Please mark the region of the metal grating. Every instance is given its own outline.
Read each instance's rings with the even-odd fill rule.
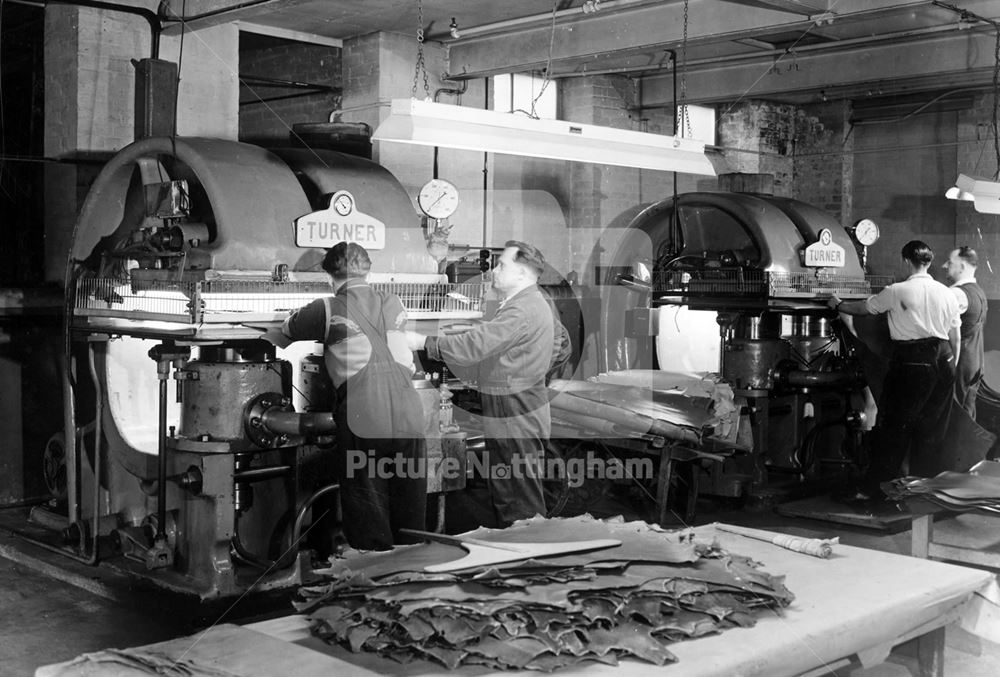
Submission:
[[[416,318],[432,315],[442,317],[477,317],[481,314],[483,299],[487,285],[483,283],[391,283],[371,283],[372,288],[397,295],[401,300],[409,315]]]
[[[732,297],[748,299],[787,298],[812,298],[834,294],[842,296],[867,296],[878,292],[894,280],[889,276],[850,277],[827,272],[774,272],[739,269],[708,269],[687,271],[659,271],[655,274],[653,292],[662,295],[681,295],[689,297]]]
[[[110,278],[84,278],[77,281],[74,312],[79,317],[169,322],[199,325],[207,323],[237,323],[282,321],[292,311],[318,298],[332,294],[332,286],[327,282],[279,282],[256,280],[219,280],[196,282],[168,282],[164,281]],[[442,317],[480,317],[485,284],[372,283],[373,288],[398,295],[410,315],[415,318]]]

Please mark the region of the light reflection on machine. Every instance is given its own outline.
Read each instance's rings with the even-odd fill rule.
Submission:
[[[65,429],[95,428],[97,444],[80,444],[81,435],[66,436],[67,515],[34,511],[34,520],[62,529],[65,540],[96,562],[99,541],[111,541],[118,552],[107,563],[152,579],[157,585],[207,599],[288,586],[300,582],[304,563],[298,552],[304,524],[336,506],[328,459],[332,442],[331,387],[318,345],[298,344],[281,351],[259,337],[263,329],[275,327],[294,309],[331,292],[329,277],[319,267],[325,245],[296,246],[294,221],[331,206],[331,196],[350,195],[349,210],[341,200],[342,232],[352,231],[352,212],[364,215],[366,234],[379,230],[385,245],[371,249],[374,284],[400,295],[416,323],[477,316],[480,310],[454,297],[479,300],[479,287],[446,284],[426,250],[419,219],[405,190],[389,172],[367,160],[326,150],[273,150],[222,140],[149,138],[128,146],[109,161],[91,188],[74,233],[67,292],[70,302],[68,364],[91,364],[90,376],[75,367],[65,389]],[[438,390],[419,388],[428,423],[430,453],[441,454]],[[95,411],[81,406],[88,381],[97,392]]]
[[[829,214],[802,202],[768,195],[718,192],[684,194],[648,207],[629,224],[637,232],[617,249],[604,284],[618,284],[627,301],[603,304],[601,328],[607,369],[654,368],[719,372],[745,401],[745,414],[754,438],[750,454],[735,454],[723,463],[703,465],[700,492],[767,502],[804,493],[854,468],[859,460],[861,428],[865,427],[866,390],[859,363],[832,312],[822,303],[832,292],[843,298],[864,298],[892,280],[865,275],[858,252],[848,232]],[[653,274],[646,284],[636,274],[652,246]],[[680,356],[694,345],[698,346],[695,357]]]

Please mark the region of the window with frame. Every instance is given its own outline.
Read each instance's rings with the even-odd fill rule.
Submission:
[[[493,110],[500,112],[521,112],[532,114],[541,119],[557,119],[557,87],[555,81],[546,81],[544,77],[534,74],[509,73],[493,76]]]

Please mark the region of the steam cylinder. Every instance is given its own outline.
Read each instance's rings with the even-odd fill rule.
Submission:
[[[256,448],[244,431],[243,413],[250,400],[263,393],[286,393],[285,384],[290,382],[291,365],[285,360],[237,362],[215,362],[196,360],[187,363],[184,371],[189,373],[189,377],[182,381],[182,398],[179,435],[189,439],[231,442],[234,451]]]
[[[781,339],[756,339],[734,338],[726,343],[723,353],[723,377],[739,390],[771,390],[774,386],[774,368],[780,361],[790,358],[790,345]]]

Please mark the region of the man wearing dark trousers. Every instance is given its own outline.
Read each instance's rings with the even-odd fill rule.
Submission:
[[[406,313],[398,296],[378,292],[365,282],[372,263],[366,249],[354,243],[341,242],[328,250],[321,266],[332,278],[335,296],[318,299],[294,312],[284,323],[281,334],[292,340],[310,340],[324,343],[325,366],[335,388],[336,455],[334,464],[339,480],[344,534],[351,547],[367,550],[381,550],[416,540],[399,532],[401,528],[425,530],[426,476],[419,473],[425,454],[423,407],[410,379],[414,369],[412,352],[407,347],[405,333]],[[393,469],[380,476],[379,467]]]
[[[489,456],[487,484],[496,519],[502,527],[516,520],[546,513],[542,485],[541,467],[544,461],[544,449],[550,435],[551,423],[546,377],[554,356],[556,341],[556,323],[547,298],[536,284],[546,265],[542,255],[534,246],[509,240],[492,273],[492,284],[502,297],[495,315],[465,333],[427,337],[415,332],[407,332],[411,350],[425,350],[430,359],[443,361],[457,373],[472,373],[478,382],[487,450]]]
[[[901,476],[901,465],[909,452],[910,460],[909,472],[914,475],[931,476],[943,469],[939,451],[947,428],[949,410],[953,396],[956,360],[959,353],[959,310],[956,296],[948,287],[932,279],[927,271],[933,259],[933,251],[923,242],[914,239],[902,248],[901,254],[910,274],[905,281],[890,285],[877,294],[864,300],[842,301],[834,295],[828,302],[829,307],[848,315],[864,315],[887,314],[893,353],[878,404],[878,418],[871,445],[871,460],[857,498],[883,498],[879,484]]]
[[[978,256],[975,250],[967,246],[963,246],[951,251],[949,258],[943,265],[958,300],[961,317],[960,335],[962,340],[955,382],[955,396],[959,404],[975,419],[976,415],[976,400],[984,371],[984,354],[983,329],[987,312],[987,299],[983,290],[976,281],[975,275],[978,264]]]

